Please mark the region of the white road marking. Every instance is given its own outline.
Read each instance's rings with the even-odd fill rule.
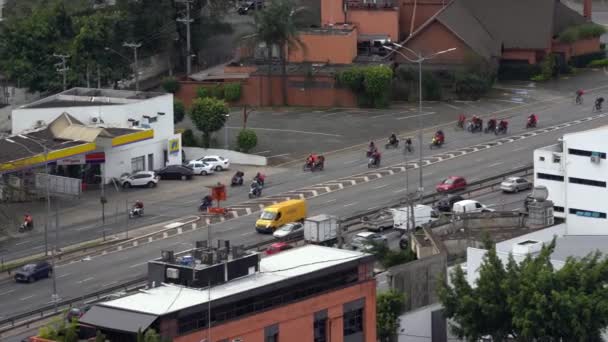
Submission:
[[[9,294],[15,291],[14,289],[12,290],[11,290],[4,292],[0,293],[0,296],[4,295]]]
[[[380,189],[385,187],[389,185],[387,184],[383,184],[385,185],[382,185],[374,187],[374,189]]]
[[[351,164],[353,163],[358,162],[361,160],[359,159],[355,160],[353,160],[345,162],[343,163],[346,164]]]
[[[494,163],[487,166],[491,168],[492,167],[494,167],[502,164],[505,162],[498,162]]]
[[[403,188],[401,189],[399,189],[392,192],[394,193],[398,193],[406,191],[408,189]]]
[[[460,108],[456,106],[446,103],[445,104],[446,106],[453,109],[458,110],[460,110]]]
[[[82,284],[83,283],[94,279],[94,277],[89,277],[87,278],[86,278],[82,280],[77,282],[78,284]]]
[[[24,244],[29,243],[29,241],[22,241],[24,242],[15,243],[16,246]]]
[[[366,209],[367,210],[371,210],[379,208],[376,206],[375,207],[371,207]]]
[[[304,131],[296,130],[284,129],[266,128],[252,127],[248,127],[248,129],[258,130],[263,131],[270,131],[283,132],[296,133],[314,135],[328,136],[335,137],[342,137],[342,135],[336,134],[324,133],[318,132]],[[242,129],[242,127],[239,127],[229,126],[226,128],[233,129]]]
[[[147,264],[147,262],[143,262],[141,263],[140,263],[129,266],[129,268],[133,268]]]
[[[102,288],[107,287],[111,285],[115,285],[114,284],[118,283],[118,281],[115,281],[102,285]]]
[[[422,114],[412,115],[404,117],[398,118],[395,120],[402,120],[412,118],[423,116],[433,115],[437,113],[433,112],[429,112],[431,113],[426,113]]]
[[[337,201],[337,199],[333,199],[329,200],[325,202],[321,203],[323,204],[332,203]]]
[[[267,157],[268,158],[272,158],[276,157],[285,156],[289,155],[289,153],[283,153],[285,154],[280,154]]]
[[[521,148],[513,149],[512,152],[521,151],[527,148],[528,147],[519,147]]]
[[[240,234],[240,236],[246,236],[255,234],[255,232],[251,231],[248,232]]]
[[[252,154],[259,155],[265,154],[271,152],[271,150],[264,150],[266,151],[256,152]]]
[[[359,202],[352,202],[354,203],[345,204],[344,207],[347,207],[352,206],[357,204]]]
[[[396,114],[405,113],[403,112],[390,112],[392,113],[387,113],[383,114],[370,117],[372,119],[378,118],[386,116],[394,115]]]
[[[35,296],[33,295],[32,295],[25,297],[19,299],[22,301],[24,301],[33,297]]]
[[[69,276],[70,275],[72,274],[70,273],[65,273],[67,274],[63,274],[61,275],[56,277],[57,279]]]
[[[525,102],[523,100],[521,101],[508,100],[502,99],[496,99],[493,101],[497,101],[510,103],[521,104]]]

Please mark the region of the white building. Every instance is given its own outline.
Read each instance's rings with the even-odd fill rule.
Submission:
[[[65,160],[58,160],[57,165],[79,165],[101,164],[97,173],[108,182],[112,178],[116,178],[125,173],[131,173],[142,170],[155,170],[170,164],[182,164],[181,134],[175,134],[173,118],[173,94],[102,89],[74,88],[52,96],[36,101],[13,110],[11,117],[12,134],[18,134],[38,129],[47,125],[65,112],[88,127],[109,128],[115,130],[126,129],[123,135],[115,137],[110,145],[98,143],[95,149],[79,156],[71,156]],[[137,129],[135,134],[132,129]]]
[[[608,125],[596,129],[564,135],[558,144],[534,150],[534,184],[547,186],[549,195],[548,199],[554,202],[554,216],[565,218],[568,223],[567,235],[608,235],[608,193],[607,189],[608,175],[608,163],[606,157],[608,150]]]

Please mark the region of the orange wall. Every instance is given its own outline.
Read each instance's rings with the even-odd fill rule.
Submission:
[[[432,59],[425,61],[426,64],[432,63],[443,64],[460,64],[466,62],[469,55],[474,52],[462,41],[440,23],[436,21],[429,25],[421,32],[406,44],[406,46],[424,55],[429,55],[433,53],[451,48],[456,48],[456,50],[451,52],[440,55]],[[406,63],[408,62],[397,53],[395,60],[401,63]],[[405,50],[404,54],[409,55]]]
[[[299,37],[304,46],[299,46],[289,49],[288,61],[292,63],[311,62],[315,62],[337,64],[351,64],[357,55],[357,31],[354,30],[347,34],[325,34],[302,32]]]
[[[359,34],[382,35],[389,35],[393,41],[399,41],[399,11],[391,9],[375,9],[371,10],[357,9],[348,9],[348,22],[354,24],[357,28]]]
[[[405,0],[400,3],[399,33],[401,34],[401,39],[405,39],[409,36],[412,22],[414,22],[414,26],[412,32],[414,32],[423,24],[443,7],[443,3],[447,4],[450,1],[432,0]],[[414,12],[414,2],[416,2],[415,13],[415,17],[411,17]]]
[[[343,5],[342,0],[318,0],[321,1],[321,27],[330,24],[341,23],[345,23],[345,18],[343,10]]]
[[[328,310],[328,319],[329,323],[328,332],[330,336],[329,341],[336,342],[342,342],[343,323],[342,318],[342,308],[343,304],[365,297],[364,322],[365,342],[376,342],[376,287],[375,280],[371,279],[350,287],[272,310],[260,313],[235,321],[230,322],[211,328],[211,334],[212,340],[216,341],[224,339],[230,340],[238,338],[248,342],[264,342],[264,328],[274,324],[279,324],[279,341],[313,341],[313,321],[314,313],[326,309]],[[173,338],[173,342],[199,342],[207,337],[207,331],[203,330],[186,335]]]

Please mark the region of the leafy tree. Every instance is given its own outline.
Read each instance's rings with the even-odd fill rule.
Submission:
[[[174,99],[173,110],[174,108],[174,124],[176,124],[180,122],[184,119],[185,115],[185,107],[182,101],[178,99]]]
[[[208,87],[200,86],[199,86],[196,91],[196,94],[197,98],[203,98],[212,97],[210,89]]]
[[[180,89],[180,85],[178,81],[175,77],[166,77],[162,80],[162,84],[161,84],[163,88],[166,92],[175,94]]]
[[[400,326],[399,321],[399,315],[405,310],[405,296],[401,293],[396,292],[393,290],[378,294],[376,299],[377,307],[377,315],[376,319],[377,325],[377,334],[380,341],[390,341],[396,334]]]
[[[239,132],[237,139],[237,142],[240,149],[245,152],[248,152],[252,149],[257,145],[257,137],[256,132],[250,129],[244,129]]]
[[[189,114],[194,124],[203,134],[203,146],[208,149],[210,145],[210,134],[221,129],[225,123],[227,115],[229,111],[227,104],[222,100],[208,97],[206,98],[199,98],[194,100]]]
[[[388,268],[405,263],[416,260],[416,254],[409,249],[403,250],[394,251],[390,249],[386,246],[382,244],[375,244],[372,249],[372,253],[376,255],[377,258],[380,262],[384,268]]]
[[[224,85],[224,94],[225,100],[230,102],[234,102],[238,101],[241,97],[241,84],[239,83],[233,82],[235,83],[228,83]]]
[[[195,147],[199,146],[198,142],[191,129],[186,129],[182,134],[182,145],[185,146],[191,147]]]

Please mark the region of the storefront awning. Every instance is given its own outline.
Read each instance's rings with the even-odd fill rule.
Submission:
[[[139,331],[145,331],[157,318],[157,316],[112,308],[96,305],[86,312],[84,316],[79,319],[79,322],[101,328],[105,328],[110,330],[133,333],[137,333]]]

